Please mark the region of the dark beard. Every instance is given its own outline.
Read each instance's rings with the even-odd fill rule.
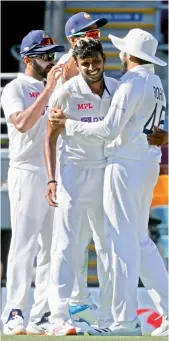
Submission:
[[[127,63],[125,60],[122,64],[121,71],[123,76],[128,70],[127,69]]]
[[[46,79],[47,75],[51,68],[54,64],[50,65],[48,64],[44,69],[42,65],[43,65],[40,60],[38,62],[35,60],[34,59],[32,64],[34,69],[38,75],[45,79]]]

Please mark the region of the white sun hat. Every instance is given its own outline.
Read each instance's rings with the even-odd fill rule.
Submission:
[[[153,35],[146,31],[136,28],[131,30],[130,30],[127,35],[123,38],[119,38],[110,34],[108,36],[116,48],[123,52],[125,52],[131,55],[146,61],[162,66],[166,66],[168,64],[155,56],[158,44],[157,40]]]

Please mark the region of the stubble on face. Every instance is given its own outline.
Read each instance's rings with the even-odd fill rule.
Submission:
[[[39,59],[40,60],[36,59],[33,59],[32,64],[33,67],[36,73],[40,76],[45,79],[46,78],[48,73],[54,65],[54,63],[48,62],[48,63],[44,61]]]
[[[126,59],[127,55],[126,53],[121,51],[119,55],[121,62],[121,70],[123,76],[128,70],[127,61]]]

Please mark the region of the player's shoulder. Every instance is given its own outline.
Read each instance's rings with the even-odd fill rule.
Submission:
[[[72,79],[70,79],[63,84],[58,87],[55,88],[50,98],[49,102],[52,103],[56,101],[56,100],[60,102],[60,103],[64,102],[64,103],[68,101],[68,100],[71,96],[72,92]]]
[[[65,91],[68,91],[73,92],[73,93],[78,91],[78,83],[79,75],[75,76],[70,79],[63,84],[61,88]]]
[[[104,78],[106,85],[110,92],[112,91],[110,90],[115,90],[118,86],[119,85],[119,81],[114,78],[106,76],[104,76]]]
[[[67,53],[63,55],[62,55],[58,61],[57,60],[57,64],[64,64],[68,61],[69,57],[68,53]]]
[[[57,64],[64,64],[68,61],[72,54],[72,49],[70,49],[67,53],[63,54],[58,61]]]
[[[9,89],[14,88],[20,86],[20,83],[18,78],[16,78],[14,79],[9,82],[4,86],[4,90],[2,91],[8,91]]]
[[[119,84],[123,87],[128,88],[128,89],[133,88],[135,89],[144,87],[144,86],[146,83],[146,78],[141,74],[137,72],[127,72],[121,79]]]
[[[21,90],[22,86],[22,85],[19,79],[17,78],[16,78],[12,80],[5,85],[2,92],[1,100],[3,100],[5,97],[10,95],[11,93],[16,92]]]

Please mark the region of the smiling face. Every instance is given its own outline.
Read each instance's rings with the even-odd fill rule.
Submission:
[[[77,61],[76,61],[78,69],[80,73],[83,77],[87,83],[93,83],[98,81],[103,78],[103,76],[105,60],[104,56],[103,56],[98,52],[93,52],[90,57],[83,58],[77,57]]]

